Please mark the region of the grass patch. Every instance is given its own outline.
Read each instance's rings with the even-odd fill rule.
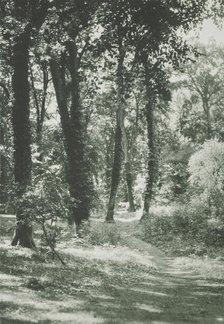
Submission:
[[[176,267],[182,270],[191,270],[202,277],[203,278],[207,279],[211,279],[224,280],[224,261],[219,259],[219,258],[214,259],[207,257],[182,257],[178,258],[175,258],[174,265]]]

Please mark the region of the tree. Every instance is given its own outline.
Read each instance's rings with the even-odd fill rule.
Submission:
[[[75,223],[78,232],[83,221],[88,220],[90,214],[92,193],[92,185],[86,151],[84,115],[80,97],[80,69],[83,56],[88,49],[89,41],[89,26],[93,15],[98,6],[95,2],[75,3],[71,1],[67,1],[66,6],[62,11],[63,13],[55,18],[60,22],[56,25],[57,31],[62,26],[62,35],[59,36],[66,40],[61,42],[56,39],[56,44],[60,47],[56,55],[51,48],[50,53],[51,57],[50,62],[50,68],[58,105],[63,133],[65,150],[67,159],[67,179],[69,184],[71,197],[75,200],[73,214],[70,219],[71,224]],[[83,36],[85,40],[83,43]]]
[[[145,79],[146,95],[146,115],[148,131],[148,147],[149,151],[148,166],[148,175],[145,193],[145,198],[144,209],[142,218],[149,217],[149,209],[153,192],[153,187],[155,183],[155,168],[156,160],[154,127],[154,109],[156,102],[157,94],[167,97],[168,93],[166,83],[166,78],[164,72],[164,68],[169,64],[177,67],[187,54],[190,48],[187,45],[176,33],[179,28],[187,30],[195,23],[199,22],[202,16],[205,5],[204,1],[187,3],[172,1],[168,3],[149,1],[142,3],[138,1],[138,3],[133,4],[136,12],[133,18],[138,27],[136,30],[136,34],[133,39],[135,43],[136,51],[135,60],[143,66]],[[155,81],[152,79],[155,75]],[[154,92],[156,88],[156,93]]]
[[[10,97],[8,86],[5,81],[0,81],[0,208],[1,212],[6,212],[7,206],[6,208],[8,197],[7,191],[7,187],[9,183],[9,163],[10,157],[9,152],[9,141],[10,143],[9,136],[10,131],[9,128],[9,114],[7,110]]]
[[[129,44],[128,35],[132,23],[127,19],[131,9],[129,2],[124,2],[114,1],[106,4],[103,8],[105,13],[100,18],[100,22],[104,29],[99,43],[102,48],[101,51],[106,51],[112,58],[115,65],[116,61],[116,77],[115,81],[116,95],[116,124],[114,146],[114,152],[111,176],[111,184],[110,193],[106,218],[106,222],[113,222],[114,211],[117,192],[119,184],[123,158],[124,158],[125,175],[127,186],[129,205],[129,211],[135,211],[134,203],[132,179],[132,171],[130,158],[128,148],[128,139],[124,122],[125,120],[125,113],[126,103],[125,97],[127,94],[128,85],[125,79],[125,72],[127,72],[127,62],[125,65],[125,60],[127,55]]]
[[[223,202],[224,192],[223,184],[224,178],[224,170],[223,166],[224,156],[224,144],[215,140],[209,140],[204,143],[200,149],[191,156],[189,163],[190,182],[194,187],[202,200],[207,204],[213,217],[221,219],[223,222],[223,212],[224,206]]]
[[[41,1],[33,2],[20,0],[10,2],[10,14],[15,25],[10,28],[16,27],[16,34],[12,29],[7,32],[13,34],[12,57],[13,76],[12,77],[12,85],[14,101],[13,105],[12,120],[14,136],[14,174],[17,187],[17,194],[18,204],[16,216],[17,220],[16,228],[14,237],[12,241],[12,245],[20,244],[21,246],[31,248],[35,246],[32,235],[32,225],[29,216],[26,212],[25,203],[22,199],[31,180],[31,150],[30,146],[31,142],[30,123],[29,115],[30,111],[29,100],[29,82],[28,77],[29,51],[31,40],[31,35],[34,28],[38,30],[42,24],[46,11],[46,1]],[[7,9],[5,2],[1,9],[3,11]]]
[[[182,83],[182,88],[185,92],[184,104],[182,106],[182,110],[179,123],[181,133],[195,143],[202,143],[206,140],[216,137],[223,139],[223,131],[222,126],[224,101],[223,91],[224,85],[223,79],[224,65],[224,56],[223,49],[214,46],[214,44],[206,49],[205,47],[198,47],[201,55],[195,63],[188,64],[182,68],[184,72],[185,70],[186,78]]]
[[[166,78],[165,73],[157,65],[151,66],[146,61],[144,65],[146,96],[147,99],[145,109],[145,113],[147,124],[148,150],[148,160],[147,171],[148,171],[146,183],[146,187],[144,197],[144,202],[142,220],[149,216],[149,210],[150,206],[153,196],[154,190],[154,186],[156,182],[157,176],[157,164],[158,158],[157,156],[158,152],[156,146],[155,123],[155,110],[158,106],[158,101],[159,97],[166,101],[170,101],[170,93],[168,89],[168,82]]]

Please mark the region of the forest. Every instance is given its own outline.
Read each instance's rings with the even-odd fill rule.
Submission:
[[[213,323],[224,322],[224,43],[211,39],[204,44],[198,36],[203,25],[209,23],[223,31],[224,4],[221,0],[0,0],[0,261],[0,323]]]

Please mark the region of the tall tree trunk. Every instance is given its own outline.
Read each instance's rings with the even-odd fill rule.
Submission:
[[[121,127],[122,133],[122,142],[124,157],[125,173],[127,188],[128,199],[129,205],[129,212],[134,212],[135,210],[134,200],[133,191],[133,187],[132,172],[130,156],[128,149],[128,141],[124,124],[124,119],[123,119]]]
[[[73,211],[73,214],[69,220],[70,224],[76,223],[77,232],[78,231],[82,222],[88,219],[90,214],[92,185],[89,175],[87,161],[85,154],[84,129],[83,122],[83,116],[79,96],[79,81],[77,57],[77,51],[74,43],[70,43],[68,46],[68,62],[62,56],[60,64],[52,58],[50,67],[57,99],[61,121],[64,139],[64,145],[67,158],[68,181],[71,195],[75,200]],[[68,94],[65,76],[66,70],[67,66],[69,69],[71,81],[71,93]],[[68,98],[70,94],[72,98]]]
[[[123,119],[123,109],[119,108],[118,109],[116,113],[116,123],[115,140],[114,155],[112,171],[111,184],[110,194],[107,213],[106,220],[108,222],[113,222],[114,220],[114,212],[116,196],[119,183],[120,179],[121,168],[122,158],[122,139],[121,126],[120,128],[121,123],[121,119]]]
[[[81,225],[81,222],[89,219],[91,206],[92,182],[89,172],[89,168],[86,154],[85,141],[85,136],[84,117],[80,100],[80,93],[79,84],[80,80],[79,73],[79,63],[78,50],[74,41],[68,44],[69,64],[69,68],[71,79],[71,102],[70,111],[71,121],[71,125],[73,136],[72,142],[73,144],[73,166],[72,164],[73,172],[71,173],[72,185],[72,196],[78,200],[78,201],[73,211],[73,216],[71,222],[75,222],[78,227]]]
[[[149,217],[149,210],[151,203],[153,195],[153,191],[156,177],[156,149],[155,145],[154,116],[154,110],[156,98],[153,92],[150,87],[149,73],[147,63],[145,65],[145,81],[146,87],[147,103],[145,109],[147,124],[148,148],[148,160],[147,171],[148,175],[147,176],[146,189],[144,195],[145,195],[144,200],[143,214],[141,220]]]
[[[31,138],[30,121],[29,117],[30,113],[29,106],[29,93],[28,70],[29,55],[30,33],[30,28],[28,27],[21,35],[19,35],[16,39],[13,51],[13,66],[14,70],[12,80],[12,84],[14,96],[14,100],[12,120],[14,135],[14,169],[15,181],[18,187],[17,194],[19,201],[16,216],[17,222],[14,236],[12,241],[12,245],[16,245],[18,244],[24,247],[31,248],[35,246],[32,235],[33,231],[31,222],[29,216],[26,211],[25,204],[23,200],[23,196],[26,191],[27,187],[30,183],[31,177]],[[20,19],[24,4],[22,0],[15,3],[15,11]]]
[[[117,105],[118,105],[116,113],[116,124],[115,139],[114,154],[112,170],[111,183],[110,195],[109,200],[106,218],[106,222],[114,222],[114,212],[116,196],[119,183],[120,179],[121,168],[122,162],[122,127],[124,120],[123,97],[123,67],[125,52],[122,45],[122,41],[120,39],[119,50],[119,54],[117,72]]]
[[[106,184],[105,187],[107,192],[109,192],[110,188],[111,173],[112,167],[112,160],[114,141],[114,131],[111,129],[109,129],[109,134],[108,139],[106,136],[105,142],[106,148],[105,165],[106,165],[105,172],[105,180]]]

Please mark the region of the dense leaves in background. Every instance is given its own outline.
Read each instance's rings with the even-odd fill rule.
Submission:
[[[6,212],[14,167],[14,174],[17,223],[13,244],[19,244],[28,247],[34,247],[32,221],[38,222],[46,233],[46,224],[60,219],[76,225],[76,230],[81,233],[81,225],[90,218],[91,213],[101,214],[108,222],[113,222],[117,205],[124,201],[129,203],[129,211],[133,211],[138,207],[142,207],[142,220],[150,218],[150,209],[153,203],[185,202],[190,200],[194,190],[188,184],[189,174],[193,175],[198,166],[191,161],[191,168],[187,168],[189,159],[193,152],[200,150],[195,156],[200,160],[203,155],[219,160],[219,141],[214,142],[218,149],[211,154],[207,143],[202,149],[198,146],[211,138],[223,141],[223,48],[203,48],[187,44],[184,35],[207,15],[206,1],[184,1],[124,0],[120,1],[74,0],[40,0],[35,2],[22,0],[5,1],[0,6],[1,31],[0,36],[0,57],[4,67],[0,72],[1,119],[0,124],[0,174],[1,210]],[[204,185],[198,183],[194,186],[198,195],[203,193],[211,207],[220,216],[223,208],[220,200],[215,202],[216,190],[220,190],[218,180],[209,189]],[[214,17],[222,2],[214,1],[209,11]],[[174,70],[180,81],[173,82]],[[202,173],[208,167],[199,163]],[[217,170],[217,179],[222,178]]]

